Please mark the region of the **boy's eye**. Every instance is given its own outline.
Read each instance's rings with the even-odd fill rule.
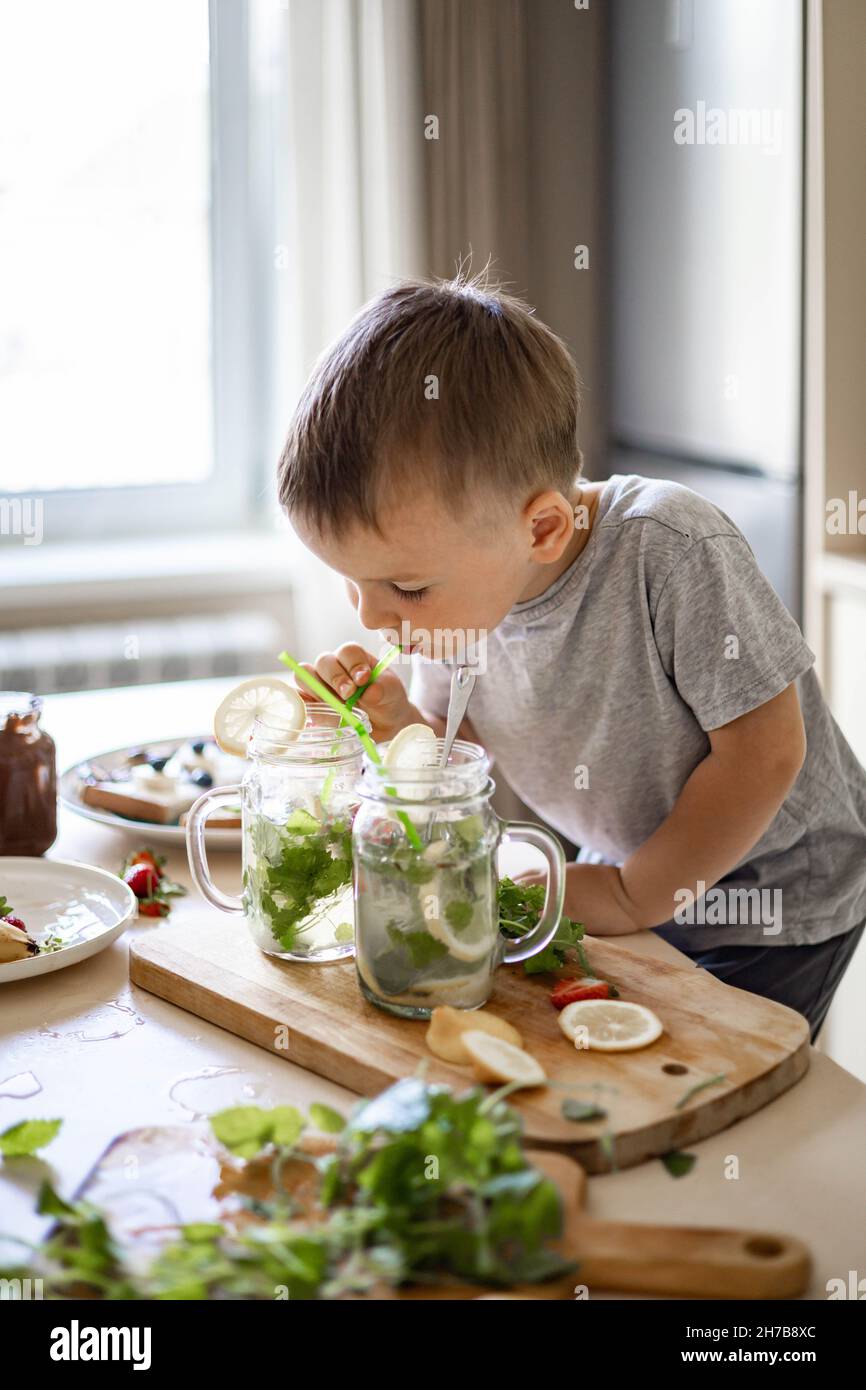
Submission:
[[[428,590],[424,587],[413,590],[406,590],[397,585],[392,583],[390,586],[393,592],[400,597],[412,601],[418,601],[425,595]]]

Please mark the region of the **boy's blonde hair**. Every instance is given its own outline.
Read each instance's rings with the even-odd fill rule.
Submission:
[[[504,501],[550,487],[568,494],[582,466],[576,434],[581,382],[566,345],[521,301],[505,293],[484,276],[458,277],[448,282],[402,282],[368,303],[340,338],[322,355],[301,397],[277,468],[280,504],[324,533],[339,534],[358,522],[379,531],[378,516],[383,492],[399,490],[405,479],[421,486],[428,482],[455,512],[469,491],[485,492]]]

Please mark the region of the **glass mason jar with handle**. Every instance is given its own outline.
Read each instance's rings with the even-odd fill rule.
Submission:
[[[326,705],[310,703],[304,729],[289,732],[257,720],[250,742],[249,767],[240,785],[209,790],[189,810],[186,837],[191,872],[198,889],[209,902],[226,912],[243,914],[254,941],[266,953],[289,961],[329,961],[351,956],[354,949],[351,832],[358,801],[357,787],[362,763],[361,743],[353,729],[340,725],[339,716]],[[243,856],[243,897],[223,893],[212,881],[205,854],[205,823],[212,810],[241,803]],[[356,710],[368,730],[370,721]]]
[[[399,1017],[426,1018],[439,1004],[474,1010],[489,999],[497,965],[526,959],[548,946],[559,923],[563,905],[565,860],[562,848],[551,833],[535,825],[501,822],[489,804],[495,786],[489,776],[489,760],[480,745],[457,740],[445,766],[409,770],[375,765],[366,757],[360,786],[361,804],[354,821],[356,961],[361,991],[368,1000]],[[539,848],[548,862],[548,884],[544,912],[532,933],[510,944],[499,930],[496,851],[502,840],[518,840]]]

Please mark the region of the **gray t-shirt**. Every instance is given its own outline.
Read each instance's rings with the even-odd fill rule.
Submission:
[[[468,714],[478,735],[511,786],[534,812],[581,848],[581,861],[620,863],[650,836],[670,812],[692,770],[710,751],[708,732],[769,701],[796,680],[807,736],[807,757],[794,785],[767,831],[731,873],[693,905],[683,895],[676,918],[657,929],[674,944],[693,951],[723,945],[793,945],[818,943],[848,930],[866,919],[866,776],[826,706],[812,666],[814,658],[794,621],[762,573],[743,535],[723,512],[684,486],[632,475],[613,475],[604,486],[589,540],[572,566],[539,597],[516,605],[487,639],[486,670],[478,679]],[[421,660],[413,671],[412,698],[421,709],[443,716],[447,708],[450,666]]]

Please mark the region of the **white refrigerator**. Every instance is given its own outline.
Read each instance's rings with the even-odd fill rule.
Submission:
[[[725,511],[744,532],[766,574],[797,619],[801,617],[801,443],[804,16],[801,0],[613,0],[609,8],[609,220],[611,243],[609,376],[611,417],[609,470],[670,478],[701,492]]]

